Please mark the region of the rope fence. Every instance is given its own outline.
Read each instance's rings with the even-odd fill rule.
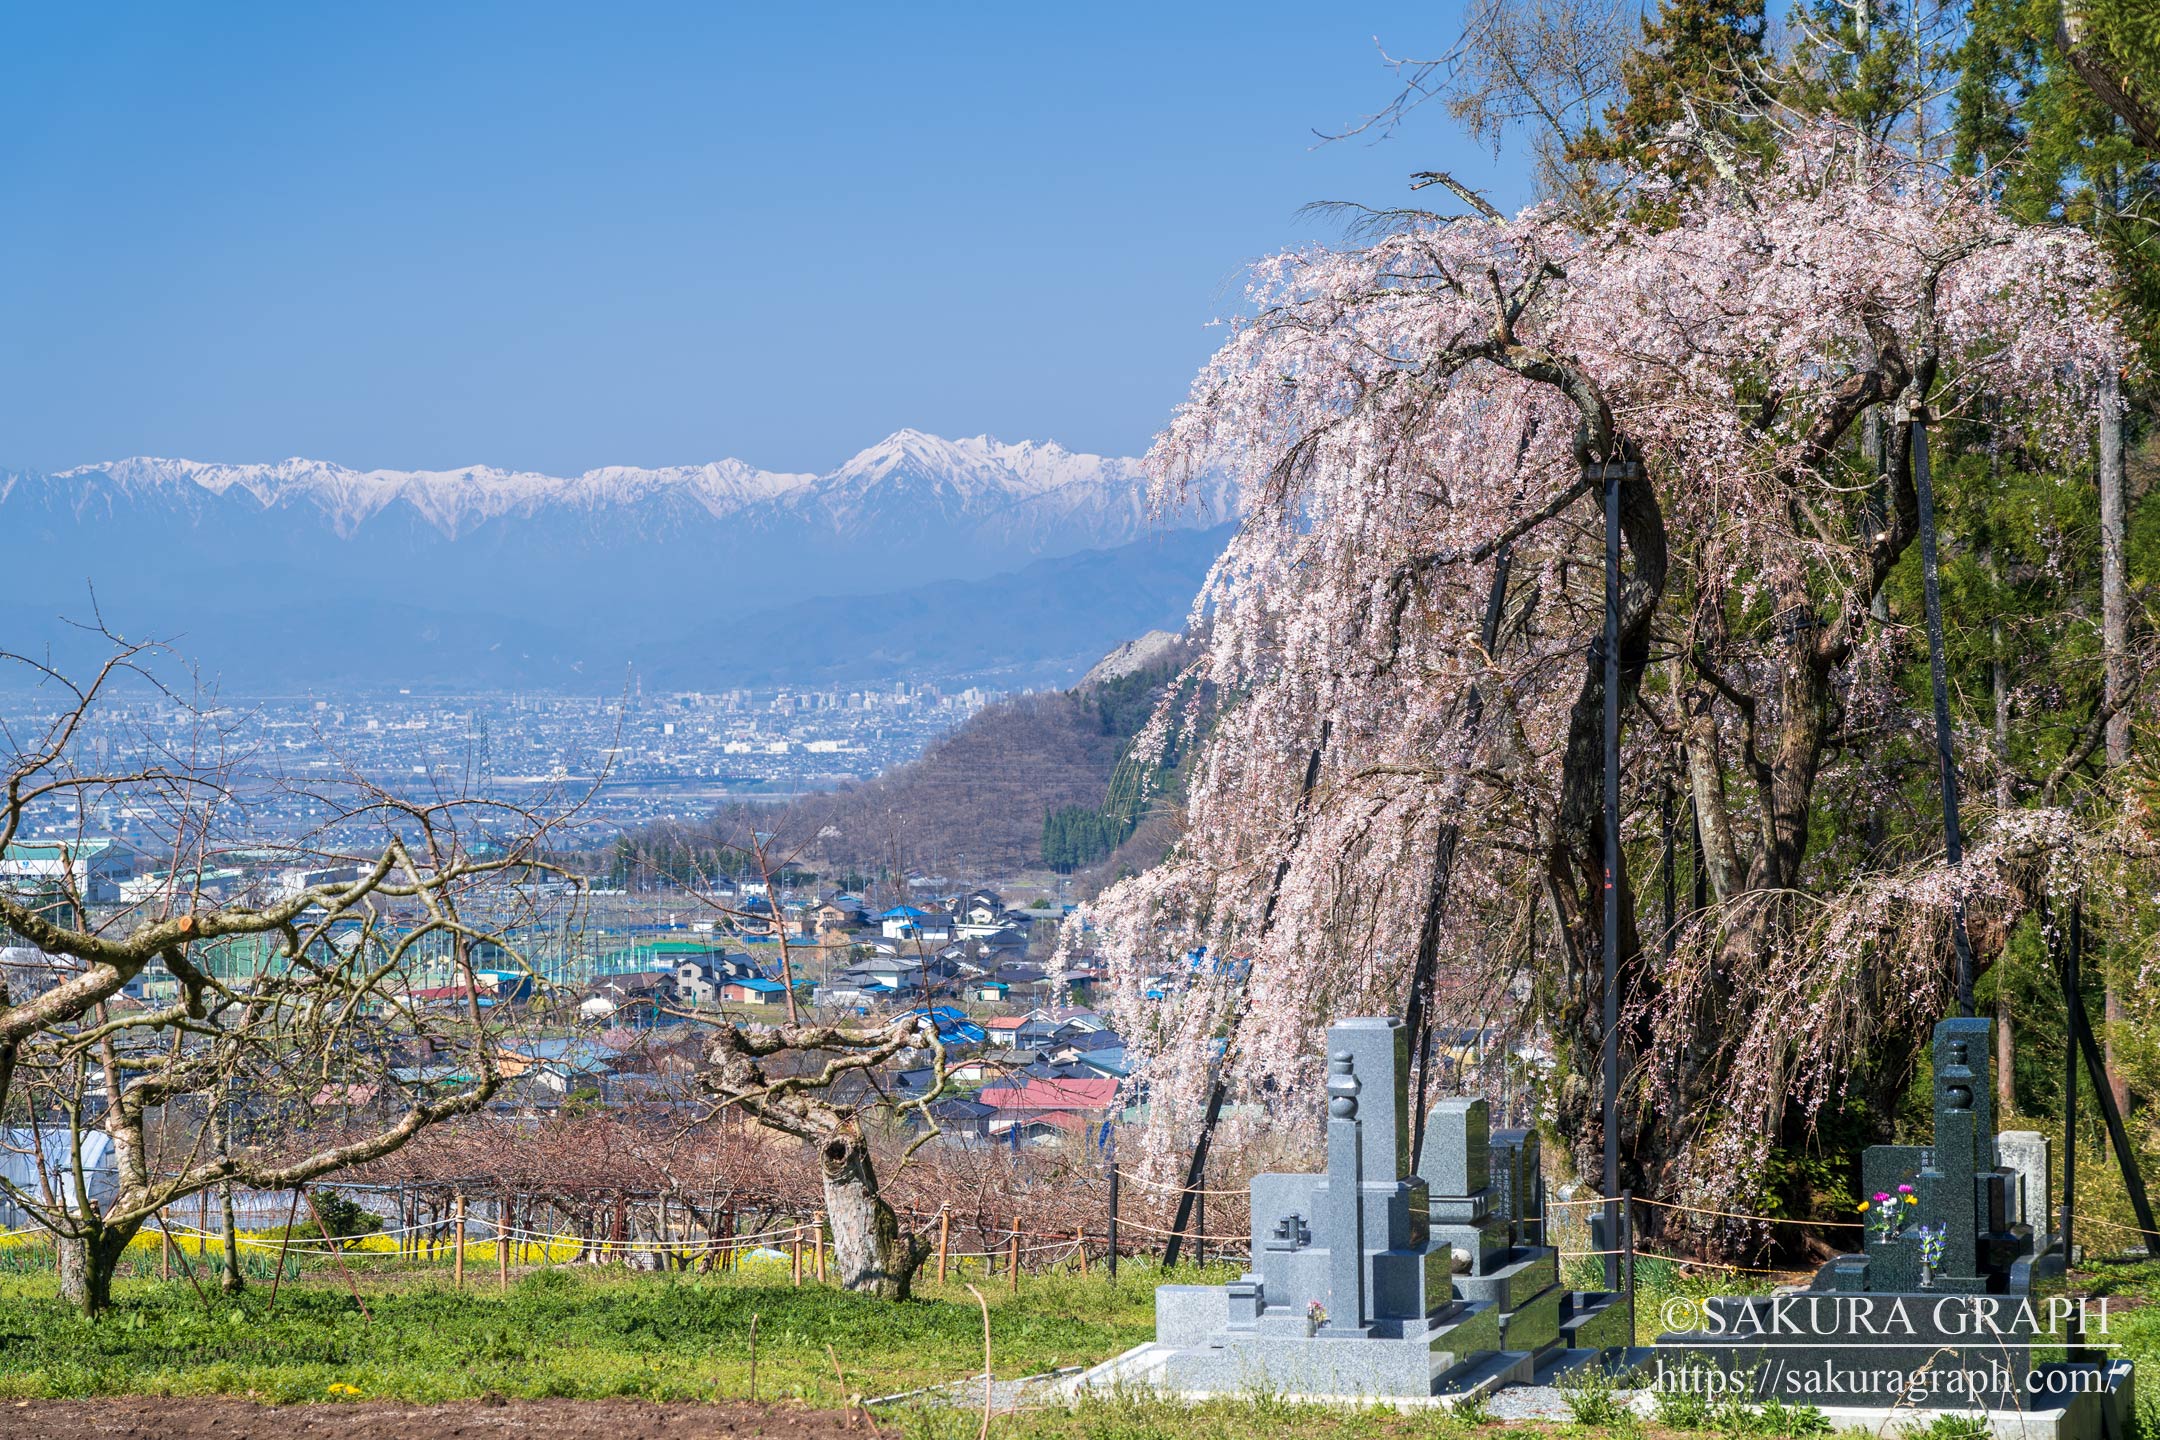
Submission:
[[[336,1185],[317,1193],[395,1195],[396,1222],[358,1233],[325,1235],[312,1199],[303,1210],[293,1192],[252,1192],[233,1208],[233,1235],[226,1237],[222,1209],[197,1196],[193,1224],[162,1214],[136,1236],[132,1247],[162,1252],[163,1272],[169,1275],[174,1255],[273,1258],[280,1271],[315,1262],[449,1266],[463,1286],[467,1265],[492,1259],[503,1286],[513,1272],[564,1264],[621,1264],[641,1268],[707,1271],[753,1264],[787,1266],[799,1285],[809,1273],[824,1279],[833,1242],[824,1210],[773,1211],[787,1201],[702,1206],[693,1192],[532,1194],[494,1188],[431,1187],[432,1218],[422,1218],[421,1187]],[[1246,1202],[1249,1191],[1168,1185],[1113,1167],[1107,1205],[1094,1227],[1046,1228],[1019,1213],[1007,1224],[984,1214],[896,1207],[916,1234],[935,1237],[935,1271],[941,1282],[952,1265],[982,1265],[981,1273],[1041,1271],[1101,1261],[1113,1276],[1119,1258],[1141,1255],[1179,1234],[1202,1261],[1241,1262],[1251,1254],[1250,1233],[1206,1229],[1204,1212],[1182,1228],[1165,1222],[1172,1197]],[[1645,1261],[1743,1276],[1783,1276],[1799,1272],[1639,1249],[1634,1206],[1716,1221],[1857,1231],[1863,1223],[1752,1214],[1645,1197],[1551,1196],[1540,1185],[1533,1225],[1562,1260]],[[1583,1240],[1605,1239],[1586,1222],[1609,1204],[1624,1212],[1624,1248],[1578,1248]],[[45,1248],[52,1236],[34,1225],[0,1230],[0,1256]],[[2081,1223],[2115,1234],[2145,1239],[2151,1232],[2103,1217],[2083,1216]],[[1134,1184],[1148,1201],[1120,1212],[1117,1184]],[[272,1215],[282,1223],[242,1230],[240,1216]],[[745,1218],[760,1221],[754,1228],[736,1229]]]

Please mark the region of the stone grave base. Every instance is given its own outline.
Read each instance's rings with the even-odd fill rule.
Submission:
[[[1469,1399],[1487,1397],[1515,1387],[1552,1386],[1585,1367],[1602,1364],[1618,1371],[1642,1363],[1653,1353],[1645,1346],[1621,1354],[1615,1351],[1550,1349],[1540,1353],[1503,1351],[1485,1354],[1446,1378],[1443,1392],[1426,1396],[1361,1393],[1307,1393],[1282,1390],[1265,1391],[1269,1398],[1356,1408],[1385,1407],[1400,1410],[1451,1409]],[[1261,1398],[1263,1388],[1212,1390],[1176,1387],[1167,1383],[1168,1369],[1181,1346],[1156,1341],[1144,1343],[1057,1384],[1051,1393],[1069,1402],[1116,1394],[1151,1396],[1195,1403],[1208,1400]]]
[[[2067,1397],[2060,1405],[2022,1410],[1957,1410],[1911,1406],[1818,1406],[1833,1433],[1857,1429],[1879,1437],[1905,1436],[1925,1429],[1939,1417],[1951,1414],[1983,1422],[1997,1440],[2128,1440],[2134,1409],[2130,1362],[2117,1360],[2106,1365],[2106,1389]],[[1280,1394],[1273,1398],[1354,1408],[1383,1407],[1399,1410],[1451,1409],[1471,1398],[1500,1397],[1494,1412],[1499,1420],[1570,1419],[1562,1384],[1568,1374],[1601,1362],[1618,1372],[1653,1361],[1656,1351],[1638,1346],[1623,1355],[1592,1350],[1558,1350],[1534,1357],[1524,1352],[1498,1352],[1456,1378],[1457,1387],[1429,1397],[1307,1394]],[[1151,1396],[1195,1403],[1212,1399],[1254,1399],[1258,1393],[1169,1390],[1161,1382],[1177,1346],[1150,1341],[1076,1375],[1059,1379],[1048,1392],[1067,1403],[1116,1394]],[[1641,1389],[1615,1394],[1646,1419],[1656,1417],[1655,1393]]]
[[[2058,1370],[2099,1368],[2103,1381],[2102,1389],[2071,1395],[2042,1397],[2055,1403],[2037,1403],[2031,1409],[1961,1409],[1946,1406],[1924,1407],[1911,1404],[1884,1406],[1848,1406],[1816,1405],[1829,1423],[1831,1433],[1858,1428],[1880,1436],[1897,1436],[1923,1430],[1940,1417],[1950,1415],[1983,1421],[1998,1440],[2128,1440],[2134,1418],[2133,1364],[2126,1360],[2112,1360],[2099,1367],[2067,1366],[2058,1361],[2034,1364],[2036,1375]],[[1633,1407],[1647,1418],[1655,1414],[1655,1395],[1645,1390],[1634,1392]]]

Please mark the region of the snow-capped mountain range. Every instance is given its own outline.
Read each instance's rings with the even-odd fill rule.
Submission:
[[[903,429],[824,474],[762,470],[737,460],[653,469],[611,466],[568,477],[479,466],[430,471],[360,470],[316,459],[245,465],[139,457],[50,472],[0,471],[0,550],[11,581],[0,593],[0,621],[15,648],[67,630],[57,620],[97,611],[126,634],[176,637],[188,655],[243,684],[475,680],[484,674],[501,684],[618,683],[625,658],[639,656],[693,679],[717,626],[750,624],[752,615],[820,615],[819,634],[772,635],[771,645],[811,647],[822,667],[870,640],[840,621],[850,607],[799,608],[821,598],[886,594],[939,581],[979,581],[1080,552],[1106,552],[1080,572],[1103,594],[1127,562],[1170,602],[1196,548],[1181,542],[1173,566],[1160,551],[1167,532],[1205,531],[1236,516],[1229,484],[1202,484],[1174,514],[1152,513],[1139,461],[982,437],[954,440]],[[1131,637],[1112,631],[1096,653]]]
[[[85,520],[129,506],[247,497],[264,510],[313,509],[339,537],[350,538],[376,518],[406,508],[452,541],[494,520],[532,518],[549,511],[621,514],[646,510],[684,522],[697,516],[769,527],[799,524],[836,535],[863,526],[919,528],[929,521],[948,536],[953,523],[989,525],[1008,541],[1029,541],[1033,553],[1090,548],[1137,538],[1150,523],[1139,461],[1071,452],[1053,443],[1003,443],[987,436],[951,440],[906,428],[823,474],[761,470],[737,459],[653,469],[612,465],[570,477],[476,465],[446,470],[358,470],[331,462],[295,458],[272,464],[230,464],[145,457],[81,466],[46,475],[0,474],[0,505],[23,492],[41,491],[46,508],[66,507]],[[1219,524],[1232,500],[1226,487],[1199,496],[1189,515],[1168,518],[1172,525]]]

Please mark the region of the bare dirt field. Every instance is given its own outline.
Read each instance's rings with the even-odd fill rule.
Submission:
[[[824,1440],[844,1434],[864,1440],[868,1433],[850,1413],[737,1403],[672,1405],[627,1401],[518,1400],[460,1402],[436,1405],[378,1402],[266,1406],[242,1399],[117,1397],[85,1401],[28,1401],[0,1404],[0,1435],[28,1440],[449,1440],[704,1440],[708,1437],[770,1437],[774,1440]]]

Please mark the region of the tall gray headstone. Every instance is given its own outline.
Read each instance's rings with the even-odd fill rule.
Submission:
[[[1435,1200],[1476,1196],[1487,1190],[1491,1179],[1488,1105],[1481,1097],[1450,1097],[1439,1100],[1428,1117],[1418,1172]]]
[[[2050,1209],[2052,1193],[2052,1155],[2049,1137],[2036,1131],[1999,1132],[1995,1140],[2001,1166],[2017,1177],[2009,1201],[2011,1224],[2022,1223],[2031,1226],[2036,1235],[2051,1234],[2054,1229]]]

